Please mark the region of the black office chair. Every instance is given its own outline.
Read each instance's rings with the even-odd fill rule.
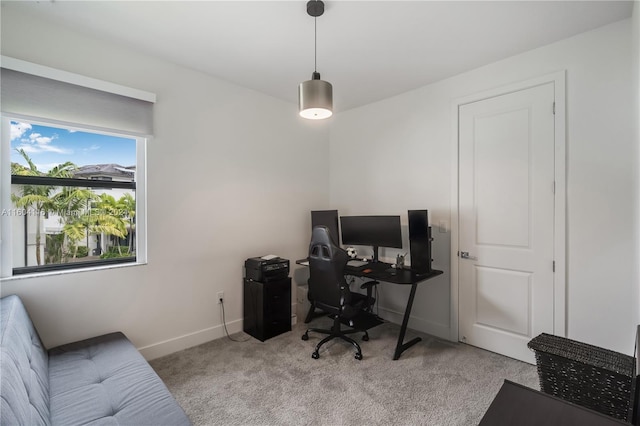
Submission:
[[[345,250],[339,247],[331,238],[326,226],[315,226],[313,230],[309,250],[309,263],[310,273],[308,294],[313,305],[312,309],[317,308],[329,313],[333,318],[333,326],[330,330],[310,328],[303,334],[302,340],[308,340],[310,331],[329,335],[318,343],[312,355],[314,359],[319,358],[319,349],[325,343],[335,338],[339,338],[352,344],[356,350],[355,359],[362,360],[362,352],[358,342],[345,335],[364,331],[363,341],[369,340],[367,329],[382,322],[365,309],[370,306],[372,301],[353,296],[357,293],[351,293],[344,277],[344,270],[349,258]],[[341,323],[347,324],[352,330],[342,330]]]
[[[368,312],[373,313],[373,308],[377,299],[373,295],[373,288],[380,283],[374,280],[370,280],[360,285],[360,289],[366,290],[366,294],[358,293],[351,293],[352,303],[360,305]],[[307,293],[307,298],[310,303],[310,307],[304,321],[305,325],[317,317],[328,315],[328,312],[324,311],[318,306],[315,305],[310,289]],[[311,288],[309,284],[307,288]],[[320,312],[316,311],[320,308]]]

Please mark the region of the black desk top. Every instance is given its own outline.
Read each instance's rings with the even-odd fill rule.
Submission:
[[[420,273],[407,269],[400,269],[392,268],[391,264],[380,262],[375,263],[369,263],[365,265],[357,267],[347,265],[344,271],[345,275],[349,275],[397,284],[402,284],[411,285],[437,276],[443,274],[443,271],[437,270],[433,270],[427,273]],[[297,260],[295,263],[308,266],[308,261],[306,258]]]
[[[501,388],[478,426],[537,426],[541,425],[550,426],[558,425],[567,426],[603,426],[628,424],[614,418],[566,401],[551,395],[505,380]]]
[[[437,270],[432,270],[431,272],[421,273],[407,269],[400,269],[392,268],[390,264],[379,262],[376,264],[369,264],[359,267],[354,267],[347,265],[345,269],[345,274],[350,275],[397,284],[408,284],[408,285],[427,280],[436,276],[443,274],[443,271]]]

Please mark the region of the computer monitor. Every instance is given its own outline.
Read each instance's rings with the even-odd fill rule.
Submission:
[[[340,221],[342,232],[342,244],[347,245],[360,245],[373,246],[374,254],[373,261],[378,262],[378,247],[402,248],[402,238],[400,216],[341,216]]]
[[[323,210],[321,211],[311,211],[311,216],[312,230],[315,226],[322,225],[327,226],[329,230],[330,235],[336,244],[339,245],[340,243],[339,235],[338,210]]]

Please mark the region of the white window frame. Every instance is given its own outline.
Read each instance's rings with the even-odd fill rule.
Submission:
[[[0,282],[7,280],[27,278],[39,275],[45,275],[82,272],[98,269],[147,264],[147,236],[146,145],[151,138],[152,126],[148,135],[134,135],[121,132],[114,128],[100,128],[85,124],[75,123],[71,120],[61,121],[41,119],[37,117],[14,114],[1,114],[0,119],[0,208],[11,208],[10,120],[24,121],[87,131],[128,137],[136,139],[136,262],[83,268],[59,270],[48,272],[37,272],[13,276],[11,221],[9,217],[0,217]],[[3,68],[45,78],[152,103],[156,103],[156,95],[153,93],[53,68],[11,57],[0,55],[0,63]]]

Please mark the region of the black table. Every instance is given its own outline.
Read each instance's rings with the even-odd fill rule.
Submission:
[[[505,380],[501,388],[482,419],[479,426],[552,426],[556,425],[569,426],[588,426],[629,425],[624,422],[589,409],[569,402],[548,394]]]
[[[410,315],[418,284],[422,282],[437,276],[443,274],[443,271],[436,270],[426,273],[418,273],[409,269],[398,269],[392,268],[390,264],[379,262],[374,266],[371,264],[360,267],[352,267],[348,265],[345,269],[345,274],[374,280],[387,282],[400,285],[411,285],[410,293],[405,310],[401,327],[396,347],[394,353],[393,360],[398,360],[401,355],[404,351],[422,340],[419,336],[405,343],[404,340]]]
[[[357,267],[347,265],[344,270],[344,274],[373,280],[386,282],[401,285],[411,285],[410,293],[405,310],[401,327],[394,353],[393,360],[398,360],[401,355],[404,351],[422,340],[419,336],[405,343],[404,340],[410,315],[418,284],[442,274],[444,272],[436,269],[426,273],[420,273],[407,269],[396,269],[391,267],[391,264],[381,262],[377,262]],[[295,263],[308,266],[308,259],[300,259]]]

